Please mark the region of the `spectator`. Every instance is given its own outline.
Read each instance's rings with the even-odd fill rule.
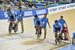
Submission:
[[[2,2],[4,1],[0,0],[0,4],[4,3]]]
[[[35,3],[34,5],[33,3],[32,9],[36,9],[37,8]]]
[[[31,9],[33,5],[32,2],[29,2],[28,5]]]
[[[27,4],[26,6],[24,2],[21,2],[21,6],[23,10],[27,10],[28,9]]]

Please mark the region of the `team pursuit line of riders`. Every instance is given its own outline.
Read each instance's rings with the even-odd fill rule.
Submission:
[[[59,20],[55,20],[53,26],[53,30],[55,37],[55,43],[58,44],[59,43],[60,45],[60,40],[68,40],[69,38],[69,34],[67,24],[63,17],[64,16],[60,16],[60,19]],[[23,23],[23,19],[24,13],[21,7],[19,7],[19,11],[15,14],[9,7],[7,10],[7,14],[9,18],[9,27],[8,31],[9,29],[9,33],[10,35],[13,29],[15,33],[18,31],[18,24],[21,23],[21,28],[22,32],[21,33],[25,32],[24,31]],[[35,34],[37,35],[37,39],[39,39],[42,33],[42,28],[44,31],[44,39],[46,39],[46,36],[47,32],[46,34],[47,30],[46,31],[47,23],[50,29],[51,27],[49,23],[49,21],[47,17],[47,14],[44,14],[44,18],[43,16],[41,19],[36,15],[35,14],[33,21],[34,19],[34,26],[36,31]],[[16,19],[17,17],[17,21]],[[63,35],[64,33],[64,37]],[[15,23],[15,21],[16,21],[16,22]]]

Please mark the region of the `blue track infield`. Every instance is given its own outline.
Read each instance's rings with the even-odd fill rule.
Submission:
[[[75,45],[71,45],[73,44],[70,45],[60,49],[58,50],[75,50]]]

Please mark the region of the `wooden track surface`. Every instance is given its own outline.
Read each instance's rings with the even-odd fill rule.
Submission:
[[[46,40],[39,40],[41,41],[36,40],[35,30],[33,24],[33,17],[27,18],[24,19],[24,29],[25,31],[22,35],[20,32],[21,32],[20,25],[19,26],[19,31],[17,32],[19,32],[18,34],[14,34],[14,32],[12,35],[8,35],[8,21],[6,20],[0,20],[0,50],[48,50],[56,46],[55,44],[54,46],[54,36],[52,28],[52,26],[54,22],[54,20],[58,19],[61,17],[59,16],[64,16],[64,18],[66,21],[67,22],[70,35],[71,36],[72,36],[72,32],[75,32],[75,9],[71,9],[73,10],[70,10],[62,12],[52,14],[48,14],[49,21],[51,25],[51,28],[47,27],[47,39]],[[43,39],[43,33],[41,37]],[[57,50],[59,49],[55,49],[53,50]]]

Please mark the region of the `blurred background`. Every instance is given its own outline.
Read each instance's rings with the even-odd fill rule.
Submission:
[[[5,10],[9,7],[14,8],[16,10],[17,10],[19,5],[20,7],[21,5],[22,9],[27,10],[36,9],[40,9],[44,8],[57,6],[65,4],[75,3],[75,0],[0,0],[0,10]]]

